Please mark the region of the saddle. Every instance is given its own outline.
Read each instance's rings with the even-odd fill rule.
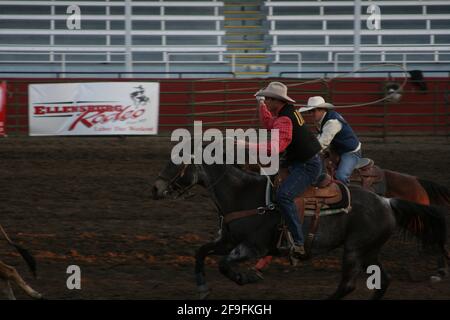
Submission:
[[[348,213],[351,209],[351,201],[350,192],[347,186],[340,182],[333,180],[329,174],[324,174],[316,184],[310,187],[302,194],[296,197],[295,200],[300,221],[304,224],[305,216],[312,216],[305,244],[308,254],[310,253],[313,241],[316,233],[318,229],[320,216],[336,214],[343,212]],[[283,223],[281,227],[281,232],[277,247],[280,250],[287,250],[293,243],[286,225]],[[279,174],[275,177],[275,181],[273,190],[276,191],[288,174],[287,169],[280,169]]]
[[[301,214],[301,221],[303,222],[305,216],[311,216],[321,212],[322,210],[322,215],[330,213],[330,209],[342,209],[341,211],[348,209],[350,204],[346,201],[349,195],[348,188],[338,181],[333,180],[329,174],[324,174],[316,184],[311,186],[302,194],[296,197],[295,201],[299,214]],[[287,169],[280,169],[279,174],[274,179],[274,186],[273,190],[276,191],[281,184],[288,175]]]
[[[327,174],[322,176],[316,184],[310,187],[302,194],[295,198],[295,202],[297,206],[300,221],[304,224],[305,216],[311,216],[311,219],[305,245],[308,254],[309,254],[319,223],[319,216],[336,214],[343,212],[348,213],[351,209],[351,203],[350,192],[347,186],[338,181],[333,180],[330,175]],[[276,176],[272,177],[273,182],[268,178],[266,193],[266,206],[253,209],[232,212],[223,217],[223,221],[226,225],[235,220],[257,215],[263,215],[274,211],[276,207],[269,198],[273,198],[279,186],[288,175],[288,170],[283,167]],[[284,221],[281,222],[280,229],[280,234],[277,247],[280,251],[284,251],[289,250],[293,243],[292,238]],[[254,169],[246,166],[244,170]]]
[[[372,191],[379,194],[384,194],[385,188],[384,183],[385,179],[383,170],[377,166],[375,164],[373,160],[368,158],[361,158],[358,163],[350,177],[350,182],[351,184],[360,186],[365,189]],[[333,152],[329,152],[329,153],[325,155],[325,162],[328,174],[334,176],[336,170],[340,159],[339,155]]]
[[[343,211],[350,211],[350,194],[348,188],[343,184],[336,180],[333,180],[331,174],[325,174],[312,186],[307,189],[303,194],[298,196],[295,200],[300,215],[301,213],[301,221],[303,222],[305,216],[312,216],[318,212],[322,215],[337,213]],[[275,194],[279,186],[288,175],[288,170],[285,168],[280,168],[279,173],[272,177],[272,183],[273,185],[271,198],[275,199]],[[259,172],[259,165],[246,165],[241,168],[246,171]]]
[[[350,183],[355,183],[360,185],[364,188],[372,191],[376,191],[375,189],[375,185],[384,181],[384,171],[380,168],[374,164],[374,161],[368,158],[362,158],[357,165],[350,178]]]

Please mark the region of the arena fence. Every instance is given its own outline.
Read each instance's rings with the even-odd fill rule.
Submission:
[[[28,131],[28,85],[34,83],[117,81],[159,81],[161,85],[159,135],[169,135],[172,130],[182,127],[192,128],[194,120],[202,120],[204,128],[214,127],[223,129],[241,127],[239,128],[258,127],[258,119],[254,95],[257,90],[267,85],[269,81],[280,80],[287,84],[296,84],[307,80],[290,78],[274,79],[161,79],[137,78],[118,79],[90,78],[66,78],[62,79],[48,78],[8,78],[3,80],[7,82],[7,111],[6,130],[8,135],[26,135]],[[384,102],[363,107],[339,109],[360,136],[381,137],[410,135],[450,137],[450,78],[425,78],[427,90],[423,91],[413,83],[408,82],[402,93],[402,98],[398,103]],[[385,84],[394,82],[401,83],[404,79],[396,78],[385,78],[362,77],[336,79],[329,82],[319,82],[291,87],[288,94],[303,105],[311,95],[321,95],[336,105],[342,106],[375,101],[386,95]]]

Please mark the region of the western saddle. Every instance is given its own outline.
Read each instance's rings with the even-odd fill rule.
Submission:
[[[383,187],[385,179],[384,172],[380,167],[376,166],[373,160],[368,158],[361,158],[358,163],[350,177],[350,183],[361,186],[362,188],[367,189],[374,192],[383,194]],[[329,175],[334,176],[336,170],[340,160],[340,157],[336,153],[330,152],[325,155],[325,164]]]
[[[308,232],[305,243],[305,248],[309,256],[311,249],[314,238],[318,229],[320,216],[336,214],[342,212],[348,213],[351,209],[351,204],[350,191],[345,185],[338,181],[333,180],[329,174],[324,174],[315,184],[311,186],[302,194],[296,197],[295,201],[300,220],[303,225],[306,216],[311,216]],[[283,223],[281,227],[281,232],[277,247],[280,250],[288,250],[293,243],[286,225]],[[281,169],[275,179],[274,190],[277,190],[279,186],[288,175],[287,169]],[[283,246],[283,239],[287,240]]]
[[[351,183],[354,183],[359,185],[365,189],[368,189],[375,192],[375,185],[384,181],[384,173],[382,169],[375,165],[373,160],[366,158],[362,158],[359,162],[352,174],[350,178]]]
[[[307,252],[309,252],[319,225],[319,216],[336,214],[342,212],[348,213],[351,209],[351,204],[350,191],[345,185],[338,181],[333,180],[329,174],[324,174],[317,183],[307,189],[303,194],[296,197],[295,202],[297,206],[300,221],[303,225],[306,216],[310,216],[309,228],[305,244]],[[224,222],[229,223],[234,220],[259,214],[263,214],[275,210],[275,207],[271,202],[268,206],[254,209],[238,211],[230,213],[224,216]],[[281,224],[281,231],[277,247],[281,251],[289,249],[292,244],[292,239],[286,225],[283,220]],[[280,169],[279,174],[273,177],[272,198],[283,181],[288,175],[288,169]]]

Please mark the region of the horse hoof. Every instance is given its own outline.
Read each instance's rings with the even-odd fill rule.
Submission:
[[[263,274],[260,270],[255,268],[251,268],[250,271],[250,273],[248,277],[250,282],[255,282],[260,280],[264,280],[264,278]]]
[[[41,294],[38,292],[33,292],[29,295],[31,295],[31,297],[37,300],[45,300],[45,299],[42,294]]]
[[[204,285],[198,286],[199,299],[201,300],[205,300],[210,294],[210,291],[207,285],[206,284]]]
[[[264,280],[264,278],[263,273],[259,270],[255,270],[255,274],[259,281],[260,280]]]
[[[208,291],[202,292],[199,293],[199,300],[206,300],[209,296],[211,292],[209,289]]]
[[[442,278],[444,278],[448,276],[448,269],[446,268],[440,268],[439,270],[438,268],[437,275],[438,276]]]
[[[295,257],[290,257],[289,259],[291,266],[296,267],[300,264],[300,259],[294,258]]]
[[[434,275],[436,276],[431,276],[430,279],[431,283],[437,283],[443,280],[442,279],[440,276],[438,276]]]

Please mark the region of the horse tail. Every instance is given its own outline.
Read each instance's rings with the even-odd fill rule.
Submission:
[[[447,227],[445,219],[448,210],[443,207],[431,206],[427,206],[396,198],[389,199],[391,208],[393,209],[397,224],[404,232],[414,235],[424,246],[436,245],[440,248],[445,250],[445,247],[447,235]]]
[[[441,205],[446,206],[450,209],[450,191],[447,187],[443,186],[431,181],[422,179],[418,179],[418,180],[421,185],[425,190],[427,193],[429,198],[432,205]]]
[[[4,237],[8,243],[16,249],[25,261],[27,264],[31,272],[35,278],[37,277],[36,266],[37,266],[36,261],[32,254],[26,249],[15,243],[10,239],[6,232],[3,228],[1,224],[0,225],[0,232]]]

